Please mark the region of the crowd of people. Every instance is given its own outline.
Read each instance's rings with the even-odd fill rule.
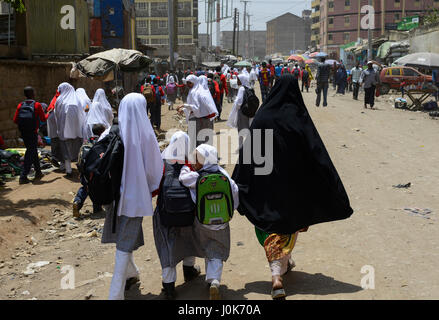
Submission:
[[[161,263],[163,292],[166,299],[176,299],[176,266],[182,261],[185,282],[200,276],[201,270],[196,264],[196,257],[205,259],[205,280],[209,287],[209,295],[212,300],[220,299],[220,287],[223,267],[230,254],[230,223],[235,209],[254,225],[256,237],[264,248],[272,276],[272,299],[286,299],[282,276],[295,266],[291,254],[299,233],[307,231],[310,225],[348,218],[353,212],[341,181],[306,109],[301,92],[309,89],[313,75],[310,68],[272,66],[271,62],[239,70],[224,65],[213,70],[203,70],[168,72],[160,77],[151,72],[139,85],[139,92],[128,93],[121,101],[117,110],[113,110],[102,89],[98,89],[91,100],[81,87],[76,90],[68,83],[60,84],[53,99],[45,111],[36,100],[35,90],[29,86],[24,89],[25,99],[18,107],[14,120],[18,125],[27,150],[20,184],[28,183],[27,175],[34,164],[37,180],[44,176],[38,166],[36,140],[39,121],[47,121],[53,157],[68,177],[72,174],[72,161],[77,161],[81,185],[73,202],[73,215],[78,218],[87,195],[92,200],[94,213],[105,209],[106,214],[101,243],[116,243],[114,270],[109,292],[109,299],[124,299],[124,291],[139,280],[139,270],[134,262],[133,253],[144,244],[142,217],[153,216],[153,231],[156,248]],[[239,160],[231,176],[219,165],[218,153],[213,144],[214,124],[220,120],[224,98],[234,103],[226,125],[239,131],[246,129],[250,138],[257,129],[274,131],[273,161],[274,169],[267,175],[254,175],[255,170],[260,166],[260,161],[252,156],[250,163],[244,161],[243,148],[253,140],[240,136]],[[184,103],[174,109],[186,117],[188,132],[177,131],[172,137],[166,149],[161,153],[157,139],[157,131],[161,132],[161,107],[167,102],[169,110],[173,109],[179,97]],[[327,88],[329,73],[323,63],[318,69],[316,77],[318,91]],[[261,106],[255,92],[255,82],[259,82],[263,100]],[[104,200],[97,194],[110,187],[111,198]],[[370,74],[361,75],[367,83],[373,84]],[[265,150],[266,139],[261,140],[261,149]],[[157,205],[153,208],[153,198],[157,196]]]

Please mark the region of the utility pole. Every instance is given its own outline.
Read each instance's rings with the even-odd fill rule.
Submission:
[[[239,11],[237,14],[237,41],[236,56],[240,55],[239,54],[239,36],[240,32],[239,23]]]
[[[236,55],[236,34],[237,20],[237,16],[238,10],[236,7],[234,10],[234,16],[233,33],[233,50],[232,48],[233,55]]]
[[[252,15],[248,14],[247,15],[247,24],[248,22],[247,29],[247,33],[248,37],[247,44],[247,48],[246,55],[248,59],[250,56],[250,46],[251,42],[250,25],[250,16]]]
[[[251,1],[247,0],[242,0],[240,1],[244,3],[244,9],[243,26],[244,35],[246,31],[247,22],[246,24],[247,12],[247,3]],[[247,58],[248,56],[248,46],[249,44],[246,38],[246,42],[244,46],[246,49],[245,54]]]
[[[175,54],[178,42],[178,35],[177,12],[177,0],[168,0],[168,14],[169,20],[168,24],[169,36],[169,42],[170,64],[170,70],[174,70],[175,64]]]

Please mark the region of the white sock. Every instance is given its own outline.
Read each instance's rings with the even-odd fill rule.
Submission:
[[[66,173],[71,173],[72,171],[71,165],[71,161],[69,160],[65,160],[65,165]]]
[[[222,273],[223,267],[223,261],[220,259],[207,259],[206,257],[205,261],[206,275],[206,282],[211,283],[213,282],[211,281],[217,280],[219,283],[221,280]]]
[[[137,277],[139,276],[139,270],[138,268],[134,262],[133,253],[130,253],[130,257],[127,269],[126,276],[127,279]]]
[[[124,300],[124,292],[126,281],[126,276],[128,265],[130,261],[130,253],[123,252],[119,250],[116,250],[114,271],[110,287],[109,296],[108,300]]]
[[[176,268],[171,267],[167,267],[162,269],[162,282],[165,283],[171,283],[176,282],[177,275],[176,270]]]

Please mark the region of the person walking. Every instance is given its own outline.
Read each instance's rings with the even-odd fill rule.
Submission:
[[[337,94],[343,94],[344,96],[345,92],[347,83],[347,73],[345,68],[344,65],[341,65],[338,69],[336,73]]]
[[[216,106],[208,87],[208,81],[206,76],[202,76],[198,77],[194,75],[191,75],[186,78],[187,85],[190,89],[187,99],[187,103],[177,108],[177,111],[181,114],[185,114],[188,125],[189,134],[192,146],[191,145],[191,150],[195,149],[195,147],[203,143],[213,144],[213,137],[214,121],[218,114]],[[206,129],[208,130],[204,133],[203,138],[199,136],[200,131]]]
[[[80,149],[83,143],[83,127],[85,124],[86,115],[82,105],[76,94],[75,89],[68,83],[65,82],[59,85],[58,90],[60,94],[55,103],[55,115],[57,130],[57,134],[60,140],[61,152],[62,152],[67,178],[72,175],[71,161],[76,161]]]
[[[325,61],[325,57],[322,57],[317,69],[316,79],[317,83],[317,87],[316,91],[317,97],[316,102],[316,106],[319,107],[320,105],[321,99],[321,95],[323,92],[323,107],[327,107],[327,97],[329,85],[330,69],[330,65],[326,64]]]
[[[334,61],[333,65],[331,70],[332,76],[333,89],[336,90],[337,86],[336,88],[336,78],[338,67],[337,63]]]
[[[368,64],[368,68],[361,73],[360,82],[363,86],[365,93],[364,107],[366,110],[369,103],[371,109],[374,109],[375,99],[375,92],[376,88],[380,83],[380,79],[379,74],[373,67],[373,62],[369,60]]]
[[[352,70],[351,73],[352,78],[353,90],[353,98],[354,100],[358,100],[358,97],[360,85],[360,78],[363,70],[360,68],[360,64],[358,61],[356,65]]]
[[[272,299],[286,299],[282,276],[295,265],[291,257],[299,232],[307,231],[310,226],[320,223],[348,219],[353,213],[347,193],[304,103],[297,80],[291,75],[281,76],[278,83],[273,89],[266,101],[258,111],[250,127],[250,136],[240,150],[239,159],[232,176],[240,190],[238,212],[243,215],[254,225],[257,236],[265,251],[272,275]],[[263,135],[268,129],[273,135],[272,156],[271,160],[272,168],[269,172],[259,172],[263,164],[253,155],[250,160],[245,150],[254,143],[255,131],[260,136],[261,129]],[[261,150],[267,150],[269,141],[260,138]]]
[[[218,83],[220,92],[218,108],[218,112],[219,114],[217,120],[220,121],[221,119],[221,115],[223,107],[224,95],[228,96],[227,78],[226,77],[221,71],[221,67],[216,67],[216,71],[215,71],[213,79]]]
[[[245,103],[246,95],[246,90],[253,90],[249,82],[249,76],[245,74],[240,74],[238,77],[238,83],[240,87],[238,91],[237,99],[235,101],[227,123],[228,126],[232,128],[237,128],[239,136],[239,147],[241,147],[247,133],[243,130],[250,128],[251,119],[242,113],[241,107]]]
[[[163,163],[158,143],[150,121],[147,116],[146,101],[145,97],[138,93],[130,93],[123,98],[119,106],[118,121],[118,126],[113,126],[112,130],[118,130],[124,149],[123,167],[121,176],[120,195],[116,218],[113,213],[113,205],[106,206],[106,215],[101,243],[116,243],[116,248],[114,269],[109,291],[109,300],[123,300],[125,287],[139,280],[139,271],[134,262],[133,252],[145,244],[142,226],[144,216],[153,216],[152,196],[158,193],[163,171]],[[113,219],[116,219],[116,228],[113,234]]]
[[[302,87],[301,91],[303,92],[305,87],[308,93],[309,91],[309,86],[310,78],[309,67],[307,64],[305,68],[301,70],[301,77]]]
[[[154,102],[151,106],[148,106],[149,109],[151,114],[151,122],[153,126],[155,126],[158,131],[161,131],[161,114],[162,100],[165,95],[165,94],[162,88],[159,84],[159,80],[156,76],[153,80],[153,84],[151,88],[154,96],[155,97]]]
[[[267,67],[267,66],[266,61],[262,62],[262,67],[258,74],[260,85],[261,92],[263,103],[266,99],[270,89],[270,80],[271,74],[270,76],[270,71]]]
[[[168,110],[172,110],[177,98],[178,88],[178,83],[177,85],[173,77],[174,76],[170,76],[166,86],[165,91],[168,102]]]
[[[194,229],[194,217],[193,212],[195,209],[189,190],[180,184],[179,178],[182,167],[185,165],[192,169],[192,167],[189,163],[189,149],[190,143],[189,136],[182,131],[178,131],[172,135],[169,145],[162,153],[162,158],[164,163],[163,176],[158,194],[157,205],[154,212],[153,221],[153,230],[155,246],[159,257],[162,269],[162,280],[163,292],[167,300],[174,300],[176,296],[175,283],[177,279],[177,274],[176,267],[178,263],[183,262],[183,273],[185,283],[194,279],[200,274],[200,267],[195,265],[195,256],[200,255],[199,244],[195,242]],[[179,210],[179,214],[175,214],[175,210]]]
[[[33,164],[35,173],[35,180],[41,179],[43,176],[40,165],[38,155],[38,139],[39,121],[45,122],[47,120],[47,116],[44,112],[41,104],[35,101],[35,89],[29,86],[24,88],[24,95],[26,99],[20,103],[17,107],[13,120],[17,124],[22,139],[26,148],[22,170],[20,175],[19,184],[26,184],[30,182],[27,177]]]

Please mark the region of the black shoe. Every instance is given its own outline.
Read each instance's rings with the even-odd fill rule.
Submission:
[[[192,280],[196,278],[201,272],[200,267],[198,266],[183,266],[183,271],[185,283]]]
[[[80,203],[76,201],[74,201],[72,205],[72,214],[74,218],[79,218],[80,216]]]
[[[132,286],[139,282],[140,282],[140,281],[139,277],[133,277],[131,278],[130,278],[126,280],[125,291],[128,291],[131,287]]]
[[[176,299],[175,282],[171,282],[173,283],[162,283],[163,286],[162,291],[164,293],[166,301],[167,300],[174,300]]]
[[[34,179],[37,180],[38,180],[44,177],[44,174],[40,171],[36,173]]]
[[[31,183],[30,182],[30,181],[26,176],[25,178],[21,178],[19,179],[19,183],[20,185],[25,184]]]
[[[58,161],[53,158],[51,160],[52,165],[57,168],[60,168],[60,165]]]
[[[103,211],[103,210],[102,206],[95,206],[94,204],[93,209],[93,214],[96,214]]]

